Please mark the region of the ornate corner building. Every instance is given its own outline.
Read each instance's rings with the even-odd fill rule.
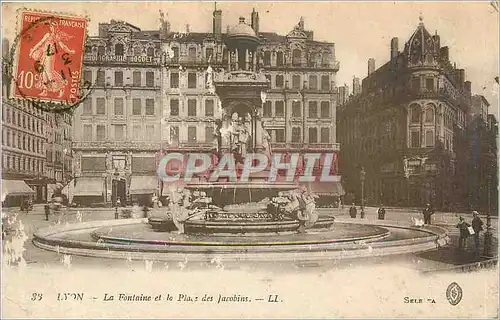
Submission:
[[[213,153],[215,142],[216,119],[222,118],[224,110],[220,96],[209,83],[253,77],[252,81],[267,83],[266,101],[261,107],[258,116],[271,138],[272,149],[276,152],[339,152],[339,146],[336,142],[336,103],[337,93],[335,79],[340,64],[336,61],[334,44],[314,40],[312,31],[305,30],[303,19],[286,36],[260,31],[258,12],[252,12],[250,25],[243,19],[223,32],[222,27],[222,10],[213,11],[213,31],[204,33],[194,32],[172,32],[169,23],[161,13],[160,30],[146,31],[122,21],[99,24],[99,34],[88,39],[84,63],[86,80],[94,84],[92,94],[75,112],[74,121],[75,180],[72,195],[96,202],[113,202],[116,198],[131,199],[161,191],[156,175],[157,162],[165,152],[200,152]],[[245,40],[259,45],[246,50]],[[342,188],[330,190],[332,195],[340,195]]]
[[[406,43],[403,52],[399,51],[397,37],[391,40],[390,60],[377,70],[373,59],[368,60],[368,75],[362,82],[361,93],[352,95],[338,110],[338,132],[342,148],[340,160],[340,166],[347,191],[356,201],[360,201],[361,180],[360,175],[361,167],[366,170],[365,199],[372,204],[419,206],[430,203],[439,208],[452,208],[463,203],[467,193],[466,160],[463,154],[466,145],[465,132],[471,101],[471,83],[465,80],[465,70],[457,68],[450,63],[448,47],[441,47],[439,34],[431,35],[420,20],[420,24]]]

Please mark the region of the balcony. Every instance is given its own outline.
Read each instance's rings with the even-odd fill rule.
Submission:
[[[456,106],[460,105],[465,106],[471,103],[462,93],[457,90],[455,97],[452,92],[447,89],[441,88],[437,90],[422,88],[410,89],[410,88],[403,91],[403,94],[412,99],[436,99],[448,101],[451,104]]]

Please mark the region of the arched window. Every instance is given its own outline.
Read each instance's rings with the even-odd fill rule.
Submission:
[[[101,45],[99,46],[98,47],[98,55],[104,55],[105,53],[105,47]]]
[[[147,47],[147,56],[152,56],[150,57],[154,56],[154,49],[153,47],[149,47],[148,49]]]
[[[141,55],[142,53],[142,47],[140,45],[136,45],[134,48],[134,55]]]
[[[302,61],[302,54],[301,50],[297,49],[294,49],[292,53],[292,62],[293,66],[300,66]]]
[[[420,106],[417,104],[413,104],[410,106],[411,118],[411,123],[420,123],[421,111]]]
[[[431,104],[427,106],[425,113],[425,122],[428,123],[434,123],[434,105]]]
[[[328,66],[329,62],[329,53],[327,52],[323,52],[321,58],[321,62],[322,66]]]
[[[118,56],[123,56],[124,54],[124,48],[123,44],[119,43],[117,44],[115,44],[115,55]]]
[[[277,66],[283,66],[284,64],[284,56],[283,52],[277,52],[276,57],[276,62]]]

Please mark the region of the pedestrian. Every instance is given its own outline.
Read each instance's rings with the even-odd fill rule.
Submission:
[[[466,222],[462,216],[459,217],[459,222],[456,227],[459,229],[460,233],[459,239],[459,243],[458,248],[461,250],[465,248],[466,246],[466,241],[470,233],[468,228],[471,226]]]
[[[479,241],[480,233],[483,229],[483,223],[481,219],[479,218],[478,213],[477,211],[473,211],[473,219],[471,223],[472,224],[472,228],[474,231],[474,236],[473,234],[474,242],[474,249],[477,254],[479,251]]]
[[[49,221],[50,207],[50,206],[47,202],[44,206],[44,209],[46,221]]]
[[[434,213],[434,211],[429,203],[428,203],[424,209],[423,212],[424,220],[424,224],[432,225],[431,224],[431,217]]]
[[[356,218],[357,214],[357,210],[355,205],[353,202],[352,205],[349,210],[350,217],[352,218]]]
[[[385,209],[383,205],[380,205],[382,206],[378,209],[377,214],[378,212],[378,219],[383,220],[385,219],[385,213],[386,213]]]

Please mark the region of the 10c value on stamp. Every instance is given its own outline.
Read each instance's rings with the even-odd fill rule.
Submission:
[[[79,102],[79,94],[85,39],[87,27],[87,19],[83,17],[77,17],[46,12],[33,12],[26,10],[19,13],[21,32],[16,50],[14,72],[12,82],[12,92],[14,97],[27,99],[74,104]]]

